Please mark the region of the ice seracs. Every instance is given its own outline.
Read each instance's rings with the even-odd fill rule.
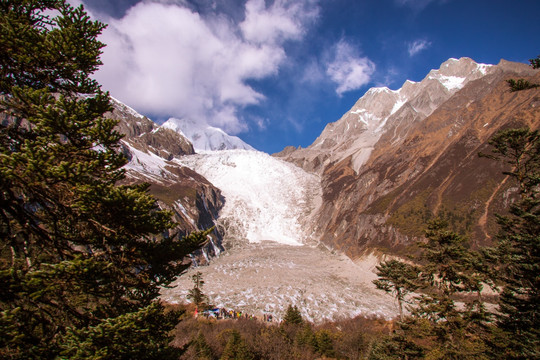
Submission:
[[[266,240],[289,245],[302,245],[308,240],[309,234],[306,234],[307,224],[303,223],[313,209],[317,196],[320,196],[319,177],[308,173],[296,166],[258,151],[234,150],[208,152],[204,154],[187,156],[177,160],[181,164],[189,167],[202,175],[221,190],[226,202],[220,214],[219,225],[223,227],[226,233],[224,241],[257,243]]]

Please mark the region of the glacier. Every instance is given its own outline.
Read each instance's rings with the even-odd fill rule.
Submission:
[[[321,204],[321,189],[319,176],[307,172],[293,164],[258,151],[246,150],[223,150],[185,156],[172,160],[201,174],[221,190],[225,200],[217,225],[224,236],[223,244],[226,251],[211,259],[208,265],[192,268],[172,284],[173,288],[161,289],[161,299],[169,303],[184,303],[188,292],[192,287],[191,274],[201,272],[205,282],[205,292],[214,306],[227,308],[253,315],[271,314],[280,320],[289,304],[296,304],[307,320],[318,322],[361,315],[394,318],[397,314],[397,307],[391,296],[375,289],[371,281],[377,277],[373,271],[379,259],[373,255],[354,261],[323,246],[309,231],[315,228],[312,215]]]
[[[231,251],[227,251],[211,261],[208,266],[192,268],[173,283],[173,288],[161,289],[161,299],[168,303],[184,303],[189,290],[193,287],[191,276],[200,271],[205,282],[203,290],[214,306],[232,309],[260,317],[264,314],[272,314],[278,321],[282,319],[289,304],[297,305],[304,318],[315,323],[354,317],[358,315],[379,317],[387,319],[395,318],[398,314],[397,304],[393,296],[376,289],[371,280],[377,279],[373,270],[380,259],[374,255],[366,256],[360,261],[354,262],[344,255],[323,249],[309,246],[293,246],[271,242],[251,243]]]
[[[222,228],[225,235],[224,241],[232,245],[243,242],[256,243],[267,240],[282,244],[298,246],[313,241],[304,229],[310,228],[306,222],[310,219],[309,215],[320,201],[321,192],[319,176],[308,173],[293,164],[274,158],[263,152],[248,150],[222,150],[187,156],[175,160],[181,165],[189,167],[202,175],[221,190],[225,200],[225,205],[221,211],[218,226]]]

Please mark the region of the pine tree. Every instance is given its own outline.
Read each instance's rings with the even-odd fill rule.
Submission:
[[[212,351],[206,340],[205,335],[201,332],[199,332],[196,339],[193,342],[192,347],[193,345],[195,349],[196,359],[199,360],[209,360],[213,359]]]
[[[202,279],[202,272],[198,272],[192,276],[193,284],[194,282],[194,287],[188,291],[187,299],[190,300],[196,305],[199,310],[202,309],[207,302],[209,298],[203,293],[202,289],[204,282]]]
[[[303,323],[303,319],[299,310],[297,306],[289,304],[284,317],[284,323],[286,324],[299,325]]]
[[[373,282],[377,288],[386,292],[394,294],[398,303],[400,314],[400,320],[403,320],[403,303],[405,302],[405,298],[408,294],[417,290],[419,286],[416,281],[418,278],[418,273],[419,271],[417,267],[394,259],[386,262],[383,262],[376,266],[378,279],[374,280]]]
[[[316,344],[317,344],[316,348],[317,352],[323,356],[326,356],[331,358],[335,357],[335,353],[333,341],[331,334],[328,330],[323,329],[316,332]]]
[[[540,343],[539,339],[540,325],[540,200],[538,194],[540,182],[540,132],[524,129],[512,129],[499,132],[490,142],[493,147],[493,159],[506,162],[511,168],[504,173],[515,181],[519,190],[519,199],[511,205],[507,215],[497,216],[501,229],[495,251],[497,281],[501,284],[499,326],[507,333],[509,340],[507,358],[540,358]]]
[[[232,330],[220,360],[253,360],[254,356],[247,345],[245,341],[241,336],[239,332],[235,330]]]
[[[370,351],[368,358],[370,360],[401,360],[406,359],[408,360],[425,359],[425,353],[423,348],[411,340],[411,334],[406,334],[407,336],[398,333],[374,342]]]
[[[475,263],[478,259],[478,255],[469,249],[468,240],[462,236],[452,231],[448,230],[448,223],[441,219],[436,219],[429,222],[426,232],[427,241],[419,244],[419,247],[423,250],[417,260],[424,264],[420,269],[420,278],[424,283],[424,287],[430,286],[437,292],[447,297],[456,293],[471,292],[479,293],[482,289],[482,279],[479,273],[475,271]]]
[[[105,25],[90,20],[82,7],[74,8],[62,0],[5,0],[0,2],[0,285],[0,358],[57,358],[61,352],[63,357],[81,358],[91,354],[97,359],[102,351],[109,358],[167,358],[173,355],[168,345],[177,314],[166,314],[156,301],[160,287],[167,285],[187,267],[180,261],[206,240],[206,233],[197,233],[182,240],[175,238],[169,212],[158,209],[155,199],[147,193],[148,185],[118,186],[118,182],[123,179],[126,159],[119,150],[122,135],[114,130],[116,122],[103,116],[110,109],[109,96],[91,76],[101,63],[99,58],[103,44],[96,39]],[[132,346],[121,338],[129,334],[134,342]]]
[[[481,359],[486,349],[484,327],[490,320],[479,296],[481,292],[484,280],[477,268],[478,255],[470,250],[465,238],[447,229],[447,222],[436,218],[429,223],[426,233],[426,241],[419,244],[420,254],[416,259],[419,265],[413,269],[403,266],[405,271],[410,270],[411,274],[406,279],[422,292],[413,298],[414,302],[410,308],[411,316],[403,319],[398,325],[398,331],[392,337],[385,339],[376,345],[369,358],[378,359],[407,357],[412,358],[451,359]],[[457,294],[466,294],[460,307],[455,300]],[[397,357],[388,355],[387,350],[402,354]],[[393,283],[382,282],[392,289]],[[392,274],[392,279],[398,278],[399,273]],[[393,271],[402,268],[394,265]]]
[[[315,352],[317,351],[317,339],[315,334],[310,323],[305,322],[302,328],[296,335],[295,340],[296,344],[300,347],[305,347]]]
[[[477,266],[479,255],[470,249],[467,239],[449,230],[446,221],[439,219],[429,222],[426,234],[427,241],[419,245],[422,250],[418,259],[422,264],[419,278],[424,292],[416,298],[417,302],[411,309],[413,317],[403,328],[408,329],[417,337],[425,337],[431,343],[424,348],[427,357],[442,359],[482,359],[485,352],[484,329],[491,319],[485,308],[480,296],[483,286],[484,278],[478,270]],[[463,294],[462,305],[458,305],[455,300],[457,294]]]
[[[170,331],[178,322],[178,318],[175,313],[170,312],[164,315],[163,308],[157,301],[148,306],[136,312],[124,314],[114,318],[105,319],[97,325],[78,329],[70,328],[62,340],[64,350],[60,355],[75,360],[106,359],[110,360],[117,359],[178,359],[178,350],[164,345],[162,339],[168,339]]]

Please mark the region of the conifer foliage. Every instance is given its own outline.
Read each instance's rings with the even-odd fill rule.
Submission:
[[[202,288],[204,284],[204,280],[202,278],[202,272],[198,272],[192,276],[192,280],[194,284],[194,287],[188,291],[187,298],[195,304],[199,310],[203,310],[208,301],[208,297],[203,293]]]
[[[247,345],[245,341],[239,332],[233,329],[231,331],[220,360],[253,360],[254,357]]]
[[[394,260],[390,268],[387,262],[379,265],[379,279],[374,283],[386,285],[388,290],[384,287],[378,286],[381,290],[397,292],[394,288],[398,287],[404,291],[418,291],[409,308],[410,316],[401,318],[396,334],[374,346],[370,359],[428,358],[433,359],[482,359],[486,350],[483,340],[485,325],[489,323],[490,319],[478,297],[482,290],[484,278],[476,266],[479,255],[468,247],[467,239],[449,230],[446,221],[437,218],[430,222],[426,231],[426,241],[419,244],[421,254],[415,259],[418,265],[414,266]],[[456,302],[457,294],[466,294],[461,305]]]
[[[410,293],[418,289],[419,285],[417,284],[418,272],[419,271],[417,267],[394,259],[383,262],[376,266],[378,279],[374,280],[373,282],[377,288],[386,292],[394,294],[399,306],[400,315],[400,319],[403,320],[403,305],[406,300],[406,296]]]
[[[482,156],[507,163],[509,169],[505,173],[517,184],[518,198],[509,207],[507,214],[496,216],[501,229],[495,248],[485,248],[477,252],[469,248],[467,239],[449,230],[446,223],[438,219],[431,222],[426,232],[426,241],[419,244],[421,251],[417,259],[417,278],[406,276],[409,264],[384,262],[377,267],[379,279],[373,282],[381,289],[390,292],[399,287],[410,289],[411,282],[420,294],[414,298],[414,305],[409,308],[411,314],[400,322],[396,334],[374,345],[370,359],[428,358],[433,359],[540,359],[539,331],[540,327],[540,208],[540,132],[526,128],[500,131],[490,140],[492,154]],[[493,314],[488,312],[482,300],[482,289],[487,284],[499,290],[499,310]]]
[[[530,64],[533,69],[539,69],[540,67],[540,55],[536,56],[538,57],[529,60]]]
[[[284,316],[283,322],[286,324],[291,324],[298,325],[302,324],[304,320],[303,319],[301,314],[300,311],[296,305],[292,306],[294,305],[289,304],[289,305]]]
[[[118,182],[124,178],[123,166],[127,161],[119,151],[121,135],[113,129],[117,122],[103,116],[110,108],[109,97],[90,76],[101,64],[99,58],[103,44],[96,39],[105,25],[90,20],[82,7],[74,8],[62,0],[1,0],[0,8],[0,288],[0,358],[54,358],[60,356],[68,358],[167,358],[174,352],[168,347],[169,331],[175,326],[177,315],[164,313],[163,308],[155,301],[160,287],[168,284],[186,268],[180,261],[204,242],[207,233],[198,233],[180,240],[174,236],[170,213],[158,209],[155,200],[147,193],[148,185],[118,186]]]
[[[507,332],[507,350],[512,351],[505,356],[509,358],[540,358],[540,214],[540,200],[539,196],[540,174],[540,133],[526,128],[512,129],[499,132],[490,142],[493,147],[493,153],[490,157],[507,163],[511,169],[504,173],[513,178],[519,189],[519,199],[510,206],[509,214],[497,218],[502,230],[495,251],[497,281],[501,286],[499,322],[501,328]]]

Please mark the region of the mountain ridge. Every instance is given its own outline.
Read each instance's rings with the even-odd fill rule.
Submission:
[[[125,139],[131,158],[127,171],[153,182],[151,189],[161,201],[171,203],[179,215],[190,215],[192,228],[199,224],[195,213],[202,214],[218,228],[212,244],[198,259],[205,260],[226,251],[203,268],[195,268],[190,272],[203,271],[212,298],[218,305],[249,312],[281,312],[291,301],[300,303],[313,319],[331,318],[342,314],[335,305],[344,299],[347,314],[377,314],[391,317],[397,314],[389,296],[384,301],[371,284],[378,261],[392,255],[405,256],[415,250],[410,247],[423,238],[423,229],[430,218],[440,214],[448,219],[455,230],[470,237],[475,247],[486,244],[496,231],[493,214],[502,211],[516,193],[505,179],[501,164],[477,156],[478,151],[489,152],[488,140],[499,129],[524,125],[539,128],[540,94],[536,89],[511,94],[506,83],[507,78],[523,77],[540,83],[540,74],[525,65],[502,61],[484,70],[470,59],[464,59],[463,71],[477,73],[468,77],[455,71],[460,60],[452,60],[442,73],[444,85],[436,77],[441,73],[429,72],[424,83],[405,82],[400,91],[381,88],[370,89],[339,121],[328,125],[312,146],[304,149],[288,148],[273,157],[290,162],[284,163],[259,152],[240,150],[214,151],[194,154],[195,150],[173,150],[167,143],[139,142],[131,138]],[[175,290],[163,290],[163,300],[172,302],[182,301],[192,285],[187,276],[177,281]],[[135,125],[144,130],[132,131],[135,138],[162,136],[155,126],[147,126],[137,117]],[[355,261],[329,261],[328,254],[344,254]],[[361,302],[349,297],[351,292],[363,294]],[[193,204],[186,203],[185,195],[192,194]],[[369,97],[383,101],[367,105]],[[325,282],[336,282],[339,286],[327,287]],[[193,181],[187,191],[183,184],[187,181]],[[182,137],[179,133],[164,128],[175,136]],[[183,171],[186,178],[174,177]],[[315,263],[315,267],[303,266]]]
[[[526,77],[538,83],[538,72],[523,64],[502,61],[495,66],[479,65],[467,58],[449,60],[441,65],[443,80],[447,82],[450,75],[465,81],[452,80],[450,88],[444,87],[433,69],[420,83],[405,82],[402,88],[414,95],[400,105],[394,91],[383,88],[370,89],[338,122],[329,124],[312,145],[303,149],[288,148],[274,155],[296,164],[309,171],[320,174],[323,191],[323,204],[318,211],[316,231],[320,240],[328,246],[343,251],[353,258],[377,249],[386,252],[400,253],[424,235],[422,230],[429,218],[439,215],[451,218],[457,230],[471,237],[475,243],[486,243],[495,231],[495,224],[480,224],[480,220],[504,208],[493,191],[506,192],[509,188],[500,185],[504,179],[501,166],[476,156],[478,151],[489,152],[487,141],[499,129],[526,123],[533,128],[538,128],[538,90],[531,90],[527,93],[510,93],[506,82],[507,78]],[[393,96],[394,102],[377,102],[370,107],[369,99]],[[520,114],[521,122],[513,115]],[[380,120],[385,114],[390,114],[386,119]],[[492,199],[486,208],[487,199]]]
[[[538,127],[537,89],[525,93],[510,93],[506,82],[508,78],[527,77],[537,82],[538,72],[525,65],[502,60],[496,65],[478,64],[469,58],[446,60],[439,69],[430,70],[421,82],[406,81],[400,89],[393,90],[383,87],[369,89],[338,121],[328,124],[317,139],[307,148],[288,147],[273,156],[294,164],[320,178],[321,200],[305,215],[315,220],[304,223],[312,240],[321,241],[325,246],[342,251],[352,258],[377,249],[385,252],[400,253],[422,236],[422,229],[428,219],[438,215],[451,217],[456,227],[479,244],[489,240],[496,227],[485,218],[503,208],[494,192],[509,192],[508,186],[503,186],[502,167],[476,157],[478,151],[488,151],[487,141],[498,129],[519,124],[513,114],[518,113],[533,128]],[[173,120],[166,127],[148,124],[131,109],[124,110],[131,118],[131,131],[124,141],[131,160],[126,169],[141,181],[152,181],[155,192],[170,195],[169,190],[179,186],[179,172],[191,179],[200,177],[205,189],[212,187],[214,195],[203,191],[205,199],[217,199],[210,207],[214,209],[211,224],[218,223],[224,200],[217,201],[222,195],[217,188],[197,173],[196,165],[187,170],[179,159],[196,153],[178,126],[172,132]],[[213,166],[228,166],[228,162],[222,159]],[[191,130],[203,129],[207,125],[191,126]],[[185,215],[186,211],[179,209],[177,213]],[[255,212],[265,213],[263,207]],[[163,180],[168,182],[164,190]]]
[[[355,172],[369,159],[372,148],[382,134],[382,129],[391,118],[399,117],[398,111],[408,111],[417,121],[429,115],[434,109],[451,96],[468,82],[482,76],[491,69],[493,65],[477,64],[470,58],[455,59],[451,58],[443,63],[439,69],[431,70],[421,82],[405,81],[402,87],[396,90],[391,90],[386,87],[379,87],[371,88],[343,115],[341,119],[326,126],[319,137],[309,147],[297,150],[293,156],[290,148],[285,150],[286,154],[278,153],[273,155],[280,157],[284,157],[311,171],[322,171],[321,166],[326,162],[334,162],[352,154]],[[310,154],[311,150],[320,147],[324,152],[312,151],[316,154]],[[459,74],[459,67],[462,73],[460,77],[454,75]],[[451,77],[452,81],[441,81]]]

